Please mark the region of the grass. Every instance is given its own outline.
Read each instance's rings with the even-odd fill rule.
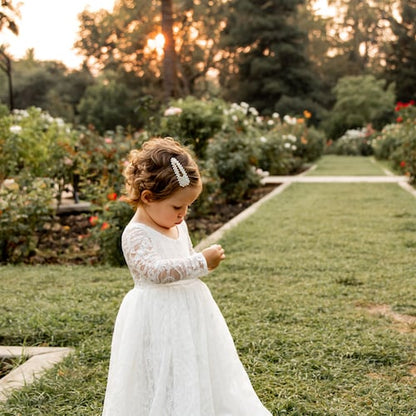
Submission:
[[[388,318],[370,314],[367,307],[376,304],[388,304],[398,313],[416,315],[415,287],[416,221],[416,199],[395,184],[304,184],[296,183],[261,207],[254,215],[226,234],[222,241],[227,253],[227,259],[218,270],[205,278],[227,321],[242,360],[261,399],[274,415],[352,416],[363,415],[416,415],[415,379],[410,372],[416,365],[415,328],[398,326]],[[99,415],[104,393],[113,322],[123,295],[132,286],[126,269],[75,267],[6,267],[1,268],[0,343],[5,344],[76,346],[76,352],[50,371],[40,381],[17,392],[0,410],[3,416],[78,415]],[[356,159],[357,164],[364,166],[364,160]]]
[[[308,176],[327,176],[325,175],[334,176],[384,176],[383,166],[378,163],[373,163],[371,158],[354,156],[345,156],[327,155],[319,161],[317,168],[308,173]]]

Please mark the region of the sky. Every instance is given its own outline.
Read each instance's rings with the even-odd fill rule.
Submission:
[[[103,9],[112,10],[115,0],[20,0],[21,4],[20,10],[21,18],[16,20],[19,28],[19,35],[15,36],[9,31],[3,29],[0,35],[0,44],[9,44],[7,51],[16,59],[21,59],[29,48],[34,48],[36,60],[53,60],[63,62],[67,67],[77,69],[82,64],[82,57],[77,55],[72,46],[76,40],[79,27],[78,14],[87,8],[92,11]]]

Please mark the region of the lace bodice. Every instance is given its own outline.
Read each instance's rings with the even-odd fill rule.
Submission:
[[[123,253],[135,284],[144,283],[169,283],[185,279],[190,279],[202,277],[208,273],[207,264],[205,258],[201,253],[196,253],[193,249],[185,221],[178,226],[178,239],[171,238],[144,224],[132,221],[128,224],[123,233],[122,238],[122,245]]]

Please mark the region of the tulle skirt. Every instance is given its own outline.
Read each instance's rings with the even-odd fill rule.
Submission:
[[[260,402],[240,361],[231,336],[223,317],[207,286],[197,278],[168,284],[146,284],[138,285],[128,293],[123,300],[116,320],[113,338],[107,387],[104,405],[103,416],[261,416],[271,414]]]

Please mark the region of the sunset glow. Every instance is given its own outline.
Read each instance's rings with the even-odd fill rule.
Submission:
[[[147,42],[147,48],[151,51],[156,51],[156,52],[160,57],[163,53],[165,42],[164,34],[160,33],[153,38],[149,38]]]
[[[313,8],[318,15],[325,17],[334,17],[336,14],[336,10],[334,6],[329,6],[327,0],[316,0],[314,4]]]

